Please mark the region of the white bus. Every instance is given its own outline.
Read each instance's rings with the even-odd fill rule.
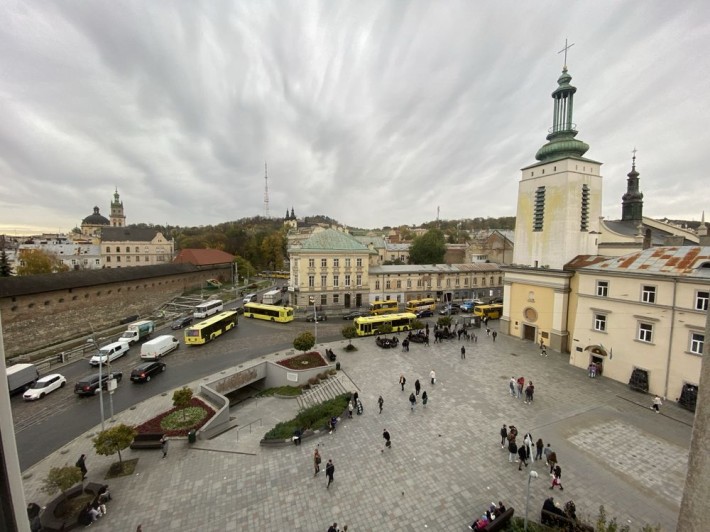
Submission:
[[[193,315],[194,319],[202,319],[210,316],[219,312],[223,311],[223,300],[212,300],[200,304],[195,307]]]
[[[262,303],[268,305],[278,305],[282,300],[282,293],[280,289],[275,289],[267,292],[263,294],[263,298]]]

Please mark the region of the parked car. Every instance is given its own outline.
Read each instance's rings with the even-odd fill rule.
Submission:
[[[429,309],[425,309],[427,310],[422,310],[417,312],[416,314],[417,318],[423,318],[430,317],[434,315],[433,311]]]
[[[187,315],[178,318],[174,320],[171,324],[171,329],[176,330],[181,329],[191,324],[193,320],[193,315]]]
[[[244,313],[245,311],[244,306],[239,306],[234,309],[235,312],[236,310],[237,315],[245,314]]]
[[[37,400],[54,391],[65,386],[66,382],[66,378],[60,374],[49,374],[37,380],[23,395],[23,399],[29,401]]]
[[[98,393],[100,381],[103,389],[106,390],[108,380],[112,375],[119,383],[122,378],[122,372],[114,372],[112,373],[103,373],[100,378],[98,373],[94,374],[88,375],[75,384],[74,393],[80,395],[93,395]]]
[[[460,312],[460,308],[455,306],[451,306],[447,305],[442,308],[439,312],[440,315],[458,314]]]
[[[327,315],[326,315],[322,313],[312,313],[308,315],[307,314],[306,320],[307,322],[311,322],[318,321],[318,322],[327,321]]]
[[[364,317],[369,315],[369,312],[363,311],[359,311],[355,310],[357,311],[352,311],[344,315],[343,314],[343,319],[346,320],[352,320],[359,317]]]
[[[151,361],[140,364],[133,369],[130,376],[131,381],[135,383],[140,382],[149,382],[154,375],[158,375],[166,370],[166,364],[159,361]]]

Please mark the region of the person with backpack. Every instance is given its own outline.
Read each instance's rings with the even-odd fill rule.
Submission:
[[[314,471],[315,469],[314,478],[319,473],[320,469],[321,457],[318,448],[316,448],[314,452],[314,456],[313,460],[314,464]]]
[[[414,393],[412,392],[410,395],[409,400],[411,406],[411,410],[413,413],[415,408],[416,402],[416,398]]]

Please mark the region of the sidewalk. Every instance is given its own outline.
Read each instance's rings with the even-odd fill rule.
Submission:
[[[540,474],[530,485],[530,519],[538,520],[543,500],[553,494],[558,502],[575,501],[578,514],[595,518],[602,503],[609,516],[637,531],[644,524],[660,524],[663,530],[674,530],[684,484],[693,414],[668,403],[659,416],[649,409],[650,398],[603,378],[589,379],[585,372],[569,365],[565,356],[552,352],[542,358],[536,345],[499,335],[495,342],[483,332],[476,343],[465,343],[467,359],[460,359],[460,341],[447,341],[429,346],[411,344],[409,352],[376,347],[373,337],[353,340],[359,351],[344,353],[345,340],[327,345],[335,351],[345,373],[357,386],[365,408],[364,415],[342,420],[336,433],[305,440],[302,445],[263,449],[257,442],[279,421],[293,418],[298,406],[295,400],[272,398],[246,401],[231,410],[239,426],[209,441],[199,441],[191,448],[185,440],[172,441],[167,459],[158,451],[125,451],[124,458],[140,458],[134,476],[110,480],[112,495],[107,516],[93,526],[98,529],[132,531],[141,523],[145,532],[170,529],[193,530],[325,530],[335,521],[351,530],[462,530],[493,501],[502,500],[523,517],[528,476],[507,461],[507,452],[500,448],[499,429],[504,422],[551,443],[562,465],[564,492],[550,492],[548,469],[538,462],[529,466]],[[102,457],[94,453],[90,434],[83,435],[28,470],[24,477],[27,501],[44,505],[50,498],[39,490],[50,467],[74,463],[81,453],[87,454],[88,480],[100,482],[116,456]],[[157,396],[117,416],[118,422],[137,424],[171,407],[170,395]],[[534,380],[535,400],[531,406],[509,396],[508,381],[512,375]],[[312,453],[319,446],[324,466],[329,458],[335,463],[335,483],[326,491],[324,474],[313,478]],[[419,403],[412,414],[407,400],[417,378],[430,397],[426,409]],[[383,428],[392,434],[392,448],[383,452]],[[384,397],[384,412],[378,415],[377,397]],[[408,379],[403,393],[398,383],[400,373]],[[435,369],[438,383],[430,385],[429,370]]]

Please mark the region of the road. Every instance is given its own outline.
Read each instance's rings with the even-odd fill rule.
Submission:
[[[127,355],[111,364],[111,370],[123,372],[123,379],[113,395],[113,412],[118,413],[154,395],[171,392],[185,383],[207,376],[264,354],[292,348],[293,339],[303,331],[313,331],[313,324],[300,321],[283,324],[247,319],[240,315],[238,327],[204,346],[181,346],[163,359],[168,367],[166,372],[143,384],[133,384],[129,379],[131,369],[141,362],[139,345],[133,346]],[[67,365],[54,372],[62,373],[68,381],[65,387],[36,402],[24,402],[21,395],[12,396],[11,402],[21,470],[25,470],[79,435],[89,430],[101,422],[98,396],[80,397],[73,393],[74,385],[80,377],[99,371],[89,365],[88,358]],[[342,339],[341,330],[345,322],[339,318],[318,324],[318,343]],[[104,393],[105,423],[110,427],[110,410],[108,393]],[[153,336],[172,333],[182,340],[182,332],[165,329],[156,330]]]

